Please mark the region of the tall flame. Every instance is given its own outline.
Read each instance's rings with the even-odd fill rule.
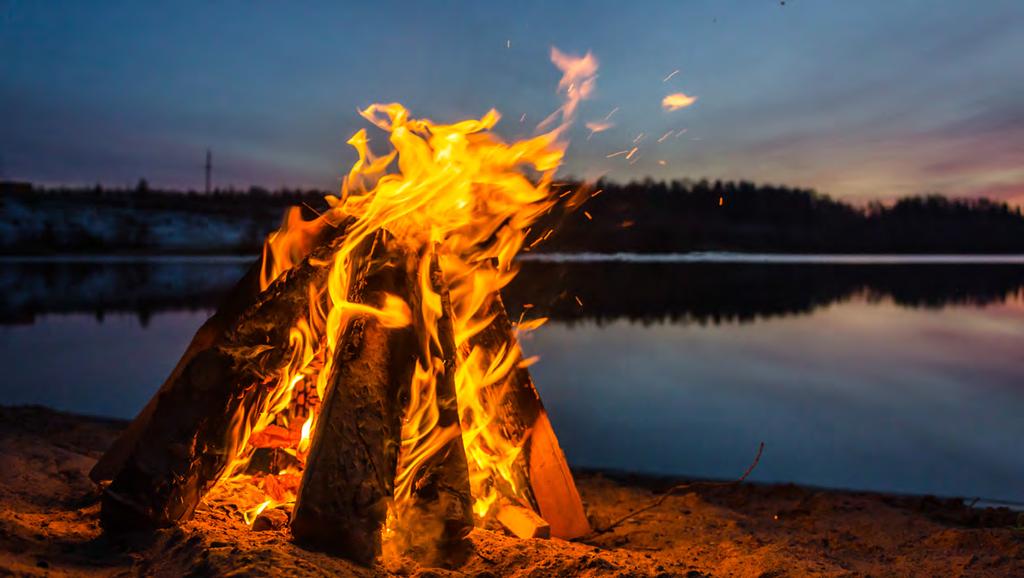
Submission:
[[[308,255],[326,227],[346,223],[345,234],[324,266],[330,267],[324,286],[309,286],[310,311],[290,329],[288,364],[266,379],[272,393],[252,432],[240,432],[242,451],[230,471],[234,481],[255,482],[240,474],[255,444],[274,439],[288,440],[277,445],[302,464],[317,417],[316,400],[324,398],[339,341],[348,322],[356,316],[373,315],[386,327],[414,326],[420,338],[420,360],[409,385],[409,401],[402,425],[402,439],[392,513],[397,513],[408,501],[421,464],[461,432],[469,464],[475,513],[482,519],[491,513],[500,493],[522,499],[512,467],[526,439],[510,439],[493,424],[503,401],[503,385],[522,358],[515,341],[487,351],[470,341],[494,319],[488,312],[490,301],[518,272],[514,259],[523,246],[531,225],[552,208],[560,196],[552,191],[552,179],[565,154],[563,134],[581,101],[593,93],[597,62],[591,54],[575,58],[552,48],[551,59],[563,73],[559,88],[565,103],[541,127],[561,117],[557,127],[526,140],[506,142],[493,131],[501,116],[493,109],[480,118],[445,124],[415,118],[399,103],[370,105],[359,114],[387,135],[390,151],[380,156],[371,151],[369,133],[363,128],[348,141],[358,155],[337,196],[327,197],[329,211],[313,221],[303,221],[297,210],[288,214],[281,229],[268,237],[264,250],[261,290]],[[388,295],[378,304],[348,302],[356,249],[367,237],[386,230],[410,257],[409,270],[417,272],[422,304],[415,310],[399,296]],[[438,262],[451,301],[458,369],[455,378],[461,424],[438,428],[437,382],[444,369],[437,324],[443,313],[440,296],[430,276],[431,261]],[[285,470],[254,481],[265,490],[267,499],[247,513],[247,522],[265,508],[293,501],[297,487],[295,472]],[[520,331],[537,325],[524,323]]]

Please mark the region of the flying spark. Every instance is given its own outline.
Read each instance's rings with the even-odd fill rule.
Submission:
[[[674,111],[691,106],[698,98],[694,96],[690,96],[680,92],[667,95],[662,99],[662,106],[665,110]]]
[[[589,139],[591,137],[595,134],[606,131],[614,126],[614,124],[610,122],[604,121],[592,121],[586,123],[585,127],[590,130],[590,132],[587,138]]]

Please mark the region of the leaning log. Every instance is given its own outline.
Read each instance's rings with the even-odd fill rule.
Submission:
[[[430,263],[431,288],[440,296],[441,314],[437,321],[437,341],[428,338],[427,348],[433,358],[443,360],[443,368],[435,377],[435,395],[438,416],[435,428],[448,439],[418,467],[412,483],[412,502],[405,513],[406,518],[399,521],[408,533],[420,532],[420,536],[407,537],[404,541],[408,553],[424,561],[435,562],[447,561],[464,549],[466,538],[474,526],[468,463],[462,439],[456,388],[457,352],[455,341],[453,313],[449,293],[443,282],[443,276],[435,254]]]
[[[496,424],[508,440],[517,441],[525,438],[523,449],[514,467],[518,487],[525,488],[523,497],[550,525],[550,535],[564,539],[576,538],[590,533],[590,526],[570,470],[529,371],[517,364],[503,385],[507,388]],[[495,351],[506,344],[521,356],[512,325],[500,296],[495,292],[484,316],[493,316],[493,321],[470,340],[470,347],[480,347],[487,351]]]
[[[99,483],[112,480],[121,469],[150,420],[163,393],[182,377],[182,373],[200,352],[209,350],[217,344],[246,308],[252,305],[260,292],[261,259],[257,259],[238,283],[231,290],[213,315],[199,328],[182,357],[156,393],[92,468],[89,475],[94,482]]]
[[[270,392],[267,382],[289,363],[288,332],[298,319],[310,312],[310,285],[322,286],[329,271],[327,263],[342,240],[336,237],[332,242],[318,247],[301,263],[285,273],[257,297],[256,301],[239,316],[217,344],[197,351],[158,396],[155,406],[119,471],[104,492],[100,520],[107,529],[165,527],[188,519],[203,496],[221,476],[238,453],[245,436],[256,422]]]
[[[181,358],[158,390],[90,471],[89,476],[96,483],[111,481],[122,468],[153,415],[162,394],[182,378],[182,374],[192,361],[202,352],[207,351],[223,343],[228,331],[235,326],[240,316],[256,302],[261,290],[261,280],[264,258],[260,257],[251,265],[246,273],[227,294],[214,313],[198,330]],[[344,227],[327,224],[317,236],[314,245],[327,243],[341,232]]]
[[[381,531],[393,493],[401,433],[402,400],[412,379],[419,350],[414,325],[389,329],[373,316],[359,316],[349,321],[339,341],[325,398],[322,403],[293,514],[292,532],[299,543],[338,554],[358,563],[370,565],[381,552]],[[399,296],[408,303],[414,290],[414,279],[401,252],[396,249],[386,250],[382,241],[366,265],[358,267],[350,287],[349,301],[380,306],[384,292]]]

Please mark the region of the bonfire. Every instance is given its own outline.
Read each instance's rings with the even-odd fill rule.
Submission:
[[[533,226],[560,202],[572,207],[583,191],[568,195],[553,182],[565,150],[565,133],[580,101],[592,93],[597,61],[590,55],[577,59],[552,50],[552,59],[564,74],[558,87],[566,102],[529,138],[508,143],[493,131],[501,116],[493,109],[481,118],[446,124],[415,118],[400,104],[371,105],[360,114],[388,137],[389,151],[375,155],[368,131],[360,130],[348,141],[358,155],[337,196],[328,196],[323,212],[307,221],[296,207],[266,240],[262,256],[199,331],[166,382],[92,472],[93,479],[105,484],[101,521],[108,531],[163,527],[186,522],[204,499],[233,503],[248,525],[289,526],[297,542],[369,565],[387,551],[440,561],[459,549],[473,526],[502,525],[517,536],[576,538],[591,531],[573,480],[529,372],[518,339],[544,320],[509,319],[500,292],[517,275],[516,256],[525,248]]]

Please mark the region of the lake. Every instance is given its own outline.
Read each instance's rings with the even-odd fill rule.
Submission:
[[[1024,259],[760,258],[706,255],[701,258],[554,258],[528,261],[505,295],[511,313],[551,318],[523,343],[527,353],[542,356],[532,371],[570,463],[579,467],[722,479],[735,478],[747,468],[762,440],[767,448],[751,480],[918,494],[924,493],[1024,503]],[[240,258],[88,259],[6,259],[0,268],[0,359],[8,376],[0,386],[5,404],[39,404],[77,413],[129,418],[146,402],[176,362],[195,331],[250,262]]]

